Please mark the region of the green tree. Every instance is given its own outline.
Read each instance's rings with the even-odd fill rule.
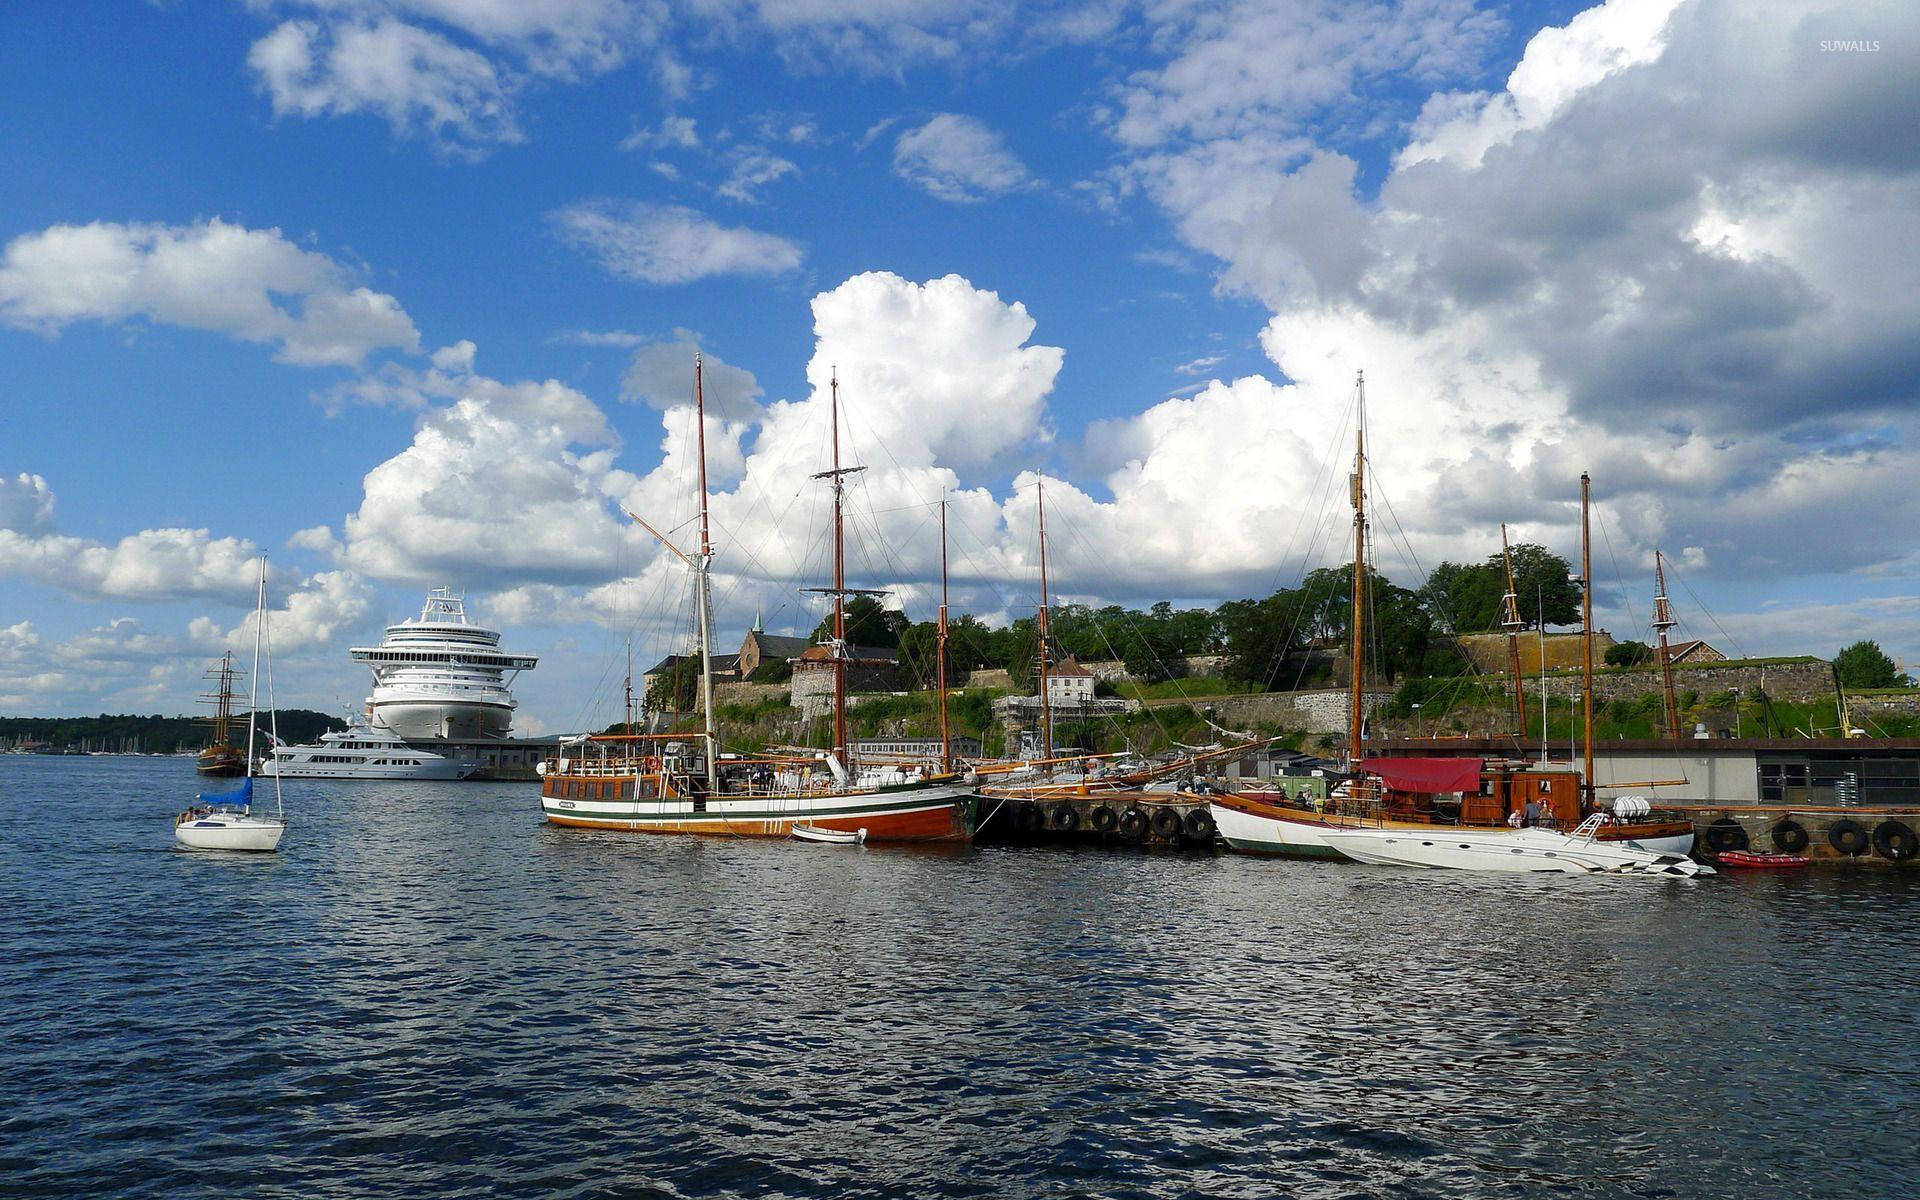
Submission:
[[[898,610],[885,608],[875,596],[857,595],[847,601],[845,611],[846,639],[851,646],[878,648],[894,648],[899,646],[901,635],[910,624],[904,614]],[[832,638],[833,618],[830,611],[815,628],[809,640],[817,642]]]
[[[1581,590],[1573,580],[1572,569],[1567,560],[1536,544],[1522,543],[1511,547],[1519,614],[1524,624],[1530,627],[1538,623],[1543,608],[1545,624],[1568,625],[1579,621],[1581,606]],[[1496,555],[1488,561],[1490,565],[1499,564],[1500,558]]]
[[[1642,642],[1630,640],[1616,643],[1606,650],[1604,658],[1606,666],[1637,666],[1652,661],[1655,655],[1652,647]]]
[[[648,683],[643,698],[644,709],[651,713],[683,713],[695,711],[697,687],[700,676],[699,660],[693,656],[676,656],[668,669],[655,675]]]
[[[1301,592],[1281,590],[1261,600],[1250,599],[1225,602],[1215,612],[1226,662],[1224,672],[1229,679],[1272,688],[1276,683],[1289,684],[1301,662],[1302,651],[1297,623],[1303,600]]]
[[[1860,689],[1886,688],[1911,686],[1912,680],[1899,672],[1897,665],[1873,640],[1862,640],[1845,647],[1836,654],[1833,665],[1840,682],[1846,687]]]

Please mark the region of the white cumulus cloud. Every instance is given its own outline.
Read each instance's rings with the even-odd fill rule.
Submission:
[[[694,210],[679,206],[599,201],[569,205],[552,214],[553,225],[563,241],[594,258],[608,272],[620,278],[655,284],[680,284],[718,275],[779,275],[799,267],[803,254],[800,244],[783,237],[742,227],[723,226]]]
[[[895,144],[893,162],[896,173],[940,199],[956,202],[976,202],[1026,186],[1032,177],[1023,163],[1007,148],[1001,135],[977,119],[963,114],[942,113],[900,135]]]

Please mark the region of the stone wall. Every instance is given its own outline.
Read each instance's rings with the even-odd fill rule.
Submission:
[[[1192,702],[1194,708],[1209,711],[1216,723],[1234,728],[1245,728],[1257,724],[1321,734],[1345,733],[1348,723],[1349,692],[1344,689],[1315,689],[1300,691],[1200,698]],[[1363,696],[1363,710],[1370,714],[1391,700],[1392,692],[1370,691]]]
[[[754,705],[772,698],[788,699],[789,686],[785,684],[760,684],[745,682],[715,682],[715,706],[732,704],[741,705]]]
[[[1758,662],[1732,660],[1699,665],[1679,665],[1674,668],[1676,692],[1694,691],[1702,698],[1731,689],[1743,698],[1755,688],[1762,688],[1775,700],[1806,702],[1833,699],[1835,689],[1832,668],[1826,661],[1812,657]],[[1599,703],[1659,693],[1663,687],[1661,671],[1656,667],[1598,669],[1595,674],[1595,696]],[[1580,686],[1579,675],[1570,671],[1548,675],[1549,693],[1563,697]],[[1540,680],[1529,676],[1524,682],[1530,699],[1537,696]]]
[[[1218,678],[1223,676],[1228,657],[1224,655],[1194,655],[1177,660],[1183,667],[1182,678]],[[1128,672],[1124,662],[1117,660],[1099,660],[1079,663],[1082,669],[1093,675],[1097,681],[1109,683],[1136,681],[1137,677]]]
[[[1012,691],[1014,687],[1010,674],[1006,669],[980,669],[969,672],[957,685],[963,688],[988,688]]]
[[[1510,669],[1508,639],[1505,633],[1463,634],[1454,640],[1463,657],[1482,673],[1505,675]],[[1582,637],[1577,633],[1549,633],[1545,639],[1545,652],[1549,671],[1580,669],[1583,660]],[[1540,669],[1540,640],[1537,633],[1523,630],[1518,641],[1522,672],[1537,675]],[[1594,661],[1597,668],[1603,665],[1606,650],[1615,644],[1615,640],[1606,630],[1594,630]]]

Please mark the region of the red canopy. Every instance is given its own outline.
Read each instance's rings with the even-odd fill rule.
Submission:
[[[1375,757],[1363,759],[1361,766],[1363,771],[1381,778],[1390,788],[1400,791],[1423,794],[1448,793],[1475,793],[1479,791],[1483,760],[1479,758],[1401,757]]]

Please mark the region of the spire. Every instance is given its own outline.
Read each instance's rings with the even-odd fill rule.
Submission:
[[[754,623],[752,627],[751,632],[758,634],[764,633],[763,619],[762,614],[762,602],[756,598],[756,614]]]

